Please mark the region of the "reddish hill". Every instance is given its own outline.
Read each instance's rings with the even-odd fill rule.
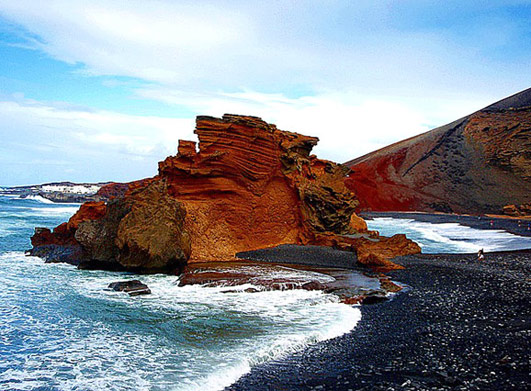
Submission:
[[[360,202],[359,210],[386,211],[435,211],[465,213],[501,213],[504,206],[510,204],[521,205],[531,202],[531,89],[527,89],[456,121],[412,138],[404,140],[345,163],[352,171],[345,184],[356,194]]]

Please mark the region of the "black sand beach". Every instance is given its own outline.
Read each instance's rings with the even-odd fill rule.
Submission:
[[[412,287],[386,303],[361,306],[362,319],[351,333],[335,339],[319,343],[291,356],[256,367],[226,390],[528,390],[530,381],[531,317],[531,250],[509,252],[487,253],[484,262],[478,263],[473,255],[421,255],[394,259],[407,269],[390,273],[393,278]]]

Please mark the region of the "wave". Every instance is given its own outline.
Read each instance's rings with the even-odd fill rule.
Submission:
[[[47,204],[55,204],[54,202],[39,195],[29,195],[27,196],[19,196],[20,199],[24,199],[31,200]]]
[[[219,390],[231,384],[256,365],[279,358],[317,342],[339,336],[352,330],[361,317],[359,308],[339,303],[337,297],[316,291],[269,291],[253,293],[229,291],[225,288],[193,286],[178,287],[175,276],[159,275],[140,276],[101,271],[80,271],[69,265],[44,264],[38,259],[14,252],[0,256],[0,313],[2,334],[12,340],[6,360],[0,360],[0,381],[6,388],[27,389],[44,388],[68,390],[176,390],[180,391]],[[105,287],[112,281],[139,278],[151,288],[153,295],[132,297],[120,292],[106,291]],[[28,356],[28,349],[36,353]]]
[[[403,233],[420,245],[424,253],[473,253],[482,248],[489,252],[494,251],[517,250],[531,248],[531,237],[526,237],[513,234],[503,230],[481,229],[474,228],[455,223],[433,223],[417,221],[413,219],[403,219],[386,217],[367,220],[368,228],[372,230],[378,230],[383,236],[391,236],[398,233]]]

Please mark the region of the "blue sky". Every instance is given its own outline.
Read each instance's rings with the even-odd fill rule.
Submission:
[[[0,186],[64,180],[79,181],[127,181],[156,174],[157,161],[176,152],[177,139],[193,139],[194,116],[233,113],[257,115],[283,129],[318,136],[321,141],[314,151],[321,157],[342,162],[456,119],[501,98],[531,86],[531,1],[290,1],[175,1],[51,0],[43,3],[27,0],[0,0],[0,171]]]

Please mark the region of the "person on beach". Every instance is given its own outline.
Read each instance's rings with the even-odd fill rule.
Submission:
[[[484,261],[484,250],[482,249],[481,248],[478,252],[478,261]]]

